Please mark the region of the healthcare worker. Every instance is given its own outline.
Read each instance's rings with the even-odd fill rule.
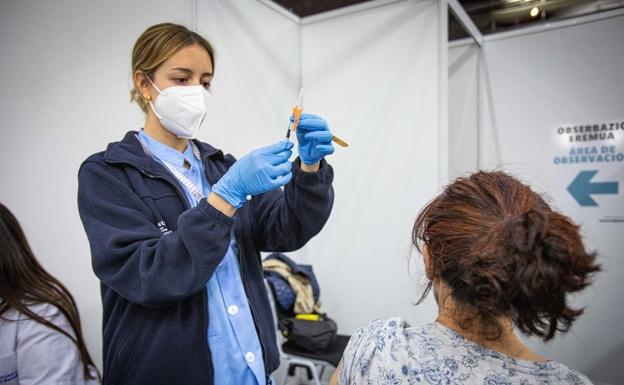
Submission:
[[[323,158],[333,152],[330,129],[322,118],[312,115],[302,115],[297,132],[299,158],[290,163],[293,143],[283,141],[252,151],[238,160],[205,143],[193,139],[205,117],[215,65],[212,46],[202,36],[180,25],[167,23],[151,26],[136,41],[132,56],[133,89],[131,95],[147,114],[143,129],[137,132],[128,132],[120,142],[110,143],[105,151],[90,156],[80,167],[78,199],[79,210],[90,244],[94,271],[100,280],[103,305],[104,384],[142,384],[210,384],[263,385],[270,382],[270,375],[279,365],[275,331],[262,273],[260,251],[291,251],[299,248],[320,231],[329,217],[333,202],[333,170]],[[243,130],[231,135],[245,135]]]
[[[0,204],[0,385],[39,385],[52,384],[91,385],[100,384],[99,375],[88,352],[82,334],[79,314],[72,296],[62,283],[48,273],[38,262],[17,219],[4,205]]]

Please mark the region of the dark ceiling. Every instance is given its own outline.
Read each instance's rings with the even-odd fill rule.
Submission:
[[[304,17],[314,15],[352,5],[367,2],[372,0],[271,0],[300,17]]]
[[[624,7],[624,1],[620,0],[459,0],[465,10],[483,34],[488,34],[531,25],[535,25],[547,21],[557,20]],[[369,2],[374,0],[271,0],[284,8],[301,17],[314,15],[356,4]],[[450,12],[449,21],[449,40],[455,40],[469,36]]]

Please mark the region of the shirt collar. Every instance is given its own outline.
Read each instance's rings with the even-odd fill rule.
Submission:
[[[189,143],[183,153],[181,153],[177,150],[169,146],[158,141],[150,136],[141,129],[138,134],[140,138],[147,147],[147,148],[152,155],[161,160],[179,167],[184,165],[185,160],[190,164],[195,164],[199,159],[194,151],[190,140],[187,142]]]

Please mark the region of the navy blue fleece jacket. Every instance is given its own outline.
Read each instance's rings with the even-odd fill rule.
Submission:
[[[297,159],[293,164],[293,178],[284,188],[253,197],[231,219],[212,207],[204,198],[194,209],[189,207],[181,187],[165,168],[144,152],[134,132],[128,132],[121,142],[111,143],[105,151],[90,156],[82,165],[79,172],[78,207],[90,244],[93,269],[100,280],[103,309],[104,384],[164,384],[213,384],[211,358],[207,340],[208,325],[206,284],[227,251],[232,229],[240,247],[239,261],[242,278],[264,354],[266,374],[273,372],[279,364],[274,325],[264,284],[259,251],[289,252],[300,248],[322,229],[328,218],[333,204],[333,169],[323,160],[318,173],[306,173],[301,170]],[[203,142],[195,141],[200,151],[209,183],[213,186],[236,160]]]

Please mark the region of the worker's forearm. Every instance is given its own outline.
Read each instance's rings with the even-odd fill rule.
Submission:
[[[300,167],[302,171],[309,173],[313,173],[317,172],[320,168],[320,162],[310,165],[306,164],[303,162],[301,162],[301,166]]]
[[[231,217],[235,214],[236,208],[230,204],[225,200],[215,193],[211,192],[207,199],[209,204],[210,204],[226,216]]]

